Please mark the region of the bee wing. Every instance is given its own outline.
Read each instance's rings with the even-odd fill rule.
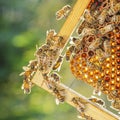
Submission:
[[[55,98],[55,101],[56,105],[59,105],[60,103],[59,99],[57,98]]]
[[[35,58],[34,60],[30,60],[29,63],[30,64],[38,62],[37,61]]]
[[[92,95],[90,99],[92,98],[96,98],[96,97]]]
[[[26,66],[23,66],[23,70],[26,71],[30,69]]]
[[[65,89],[63,89],[59,90],[59,91],[61,95],[61,96],[65,96]]]
[[[81,113],[83,110],[84,109],[80,106],[77,106],[77,111]]]
[[[22,90],[24,90],[24,82],[21,87]]]
[[[63,14],[61,11],[62,10],[60,10],[56,12],[56,19],[58,20],[62,19],[64,15]]]
[[[30,94],[31,93],[31,89],[24,89],[24,94]]]
[[[77,118],[82,119],[84,118],[80,115],[77,115]]]
[[[61,68],[62,63],[56,70],[59,72]]]
[[[71,9],[71,6],[69,5],[67,5],[62,8],[65,12],[66,10],[68,13]]]
[[[70,41],[69,43],[73,45],[74,44],[73,40],[73,36],[72,38],[71,36]],[[69,48],[70,47],[67,47],[67,51]]]
[[[23,72],[19,74],[19,76],[23,76],[25,72]]]

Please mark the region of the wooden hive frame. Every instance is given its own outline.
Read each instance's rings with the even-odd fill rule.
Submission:
[[[57,87],[59,87],[61,89],[65,89],[66,97],[65,102],[66,102],[74,107],[76,107],[76,105],[71,101],[73,97],[78,97],[83,101],[85,102],[85,114],[86,114],[96,120],[120,120],[120,118],[116,115],[110,112],[104,108],[99,106],[95,104],[94,104],[86,98],[80,94],[69,88],[63,84],[61,83],[55,83]],[[64,45],[63,43],[62,50],[63,50],[69,39],[72,34],[77,26],[84,11],[90,2],[90,0],[85,0],[83,3],[81,0],[77,0],[76,3],[72,9],[63,26],[58,34],[58,36],[63,36],[65,41],[66,41]],[[38,69],[37,71],[33,77],[31,81],[33,82],[31,83],[33,83],[39,87],[40,87],[52,94],[53,94],[49,88],[48,90],[48,87],[44,84],[42,84],[44,80],[42,74]],[[59,53],[58,58],[59,56],[62,53]],[[51,70],[52,69],[49,69],[49,73]]]

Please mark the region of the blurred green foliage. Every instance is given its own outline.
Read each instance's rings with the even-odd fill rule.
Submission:
[[[77,120],[77,113],[75,109],[70,106],[66,104],[62,104],[58,106],[56,106],[54,101],[54,97],[48,93],[37,86],[33,87],[31,95],[24,95],[22,90],[20,89],[22,84],[22,78],[18,76],[22,71],[22,66],[27,65],[29,60],[34,59],[35,45],[42,45],[45,41],[46,31],[53,28],[58,32],[65,20],[57,21],[55,19],[55,12],[60,9],[63,5],[69,4],[73,6],[76,0],[0,0],[0,14],[1,12],[0,19],[0,89],[1,87],[0,94],[0,103],[1,101],[0,110],[0,120],[39,120],[67,120],[65,119],[73,120]],[[69,75],[70,72],[69,67],[69,63],[64,62],[60,74],[62,77],[63,82],[77,91],[83,94],[88,97],[89,97],[92,92],[92,88],[87,86],[82,82],[79,81],[77,82],[74,81],[72,87],[71,84],[74,78],[72,75]],[[85,92],[89,90],[91,92]],[[75,86],[79,85],[79,87]]]

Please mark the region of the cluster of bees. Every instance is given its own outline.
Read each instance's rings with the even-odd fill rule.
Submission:
[[[25,94],[29,94],[31,91],[32,84],[31,80],[33,77],[36,71],[38,70],[42,73],[44,80],[42,84],[46,83],[45,84],[53,93],[56,97],[56,103],[59,104],[59,102],[64,102],[65,96],[65,90],[61,90],[60,88],[57,88],[56,83],[59,83],[60,81],[60,75],[55,72],[53,72],[49,73],[50,69],[52,68],[53,71],[59,71],[62,63],[63,61],[63,57],[65,56],[60,55],[58,59],[57,59],[59,52],[60,54],[61,49],[61,45],[64,41],[63,37],[57,35],[57,32],[56,34],[55,30],[51,29],[52,30],[47,31],[46,39],[46,43],[40,47],[37,47],[35,54],[36,59],[31,61],[30,61],[28,65],[23,67],[24,72],[23,72],[19,75],[24,77],[22,88],[23,89]]]
[[[70,67],[73,74],[76,78],[84,81],[94,87],[95,89],[94,93],[100,95],[102,92],[106,94],[112,102],[112,107],[120,111],[120,0],[92,0],[88,6],[80,20],[80,24],[77,30],[78,36],[76,37],[71,37],[70,43],[71,45],[67,50],[65,54],[66,60],[70,62]],[[53,71],[59,71],[61,67],[63,60],[64,56],[58,54],[61,54],[61,50],[65,43],[64,37],[57,34],[53,29],[47,31],[46,38],[46,43],[40,47],[37,47],[35,54],[36,59],[29,62],[29,64],[25,67],[23,67],[24,72],[20,73],[24,78],[22,88],[27,95],[31,92],[32,83],[31,80],[38,69],[42,73],[44,80],[42,84],[45,84],[50,91],[56,96],[56,105],[65,101],[66,95],[65,89],[58,88],[57,84],[61,83],[60,82],[60,75]],[[86,102],[79,100],[81,98],[73,97],[71,101],[76,105],[77,110],[81,116],[89,120],[95,120],[84,113],[85,107]],[[68,15],[71,10],[71,6],[67,5],[63,7],[63,8],[56,12],[56,19],[59,20]],[[100,99],[94,97],[89,99],[91,101],[100,105],[104,106],[104,102]]]
[[[64,38],[62,36],[58,36],[56,32],[54,32],[56,31],[52,29],[48,31],[47,32],[46,39],[46,43],[39,48],[37,50],[35,54],[36,57],[38,62],[38,69],[42,74],[44,79],[43,83],[45,83],[49,90],[50,89],[56,97],[56,104],[59,104],[60,102],[64,102],[65,98],[65,90],[61,89],[57,87],[56,83],[60,83],[60,77],[58,73],[54,72],[49,73],[49,72],[52,68],[52,71],[59,71],[61,67],[61,65],[63,61],[64,56],[62,55],[59,56],[59,58],[57,58],[61,51],[62,46],[64,43]]]
[[[82,100],[78,97],[73,97],[71,101],[73,102],[74,105],[75,103],[76,108],[79,113],[78,118],[85,118],[87,120],[96,120],[94,119],[90,116],[85,114],[85,105],[87,102]]]
[[[71,101],[71,103],[72,101],[74,105],[75,103],[76,108],[79,113],[78,118],[85,118],[87,120],[96,120],[90,116],[85,114],[85,110],[87,102],[78,97],[73,97]],[[87,100],[91,100],[90,101],[97,104],[101,106],[104,106],[105,102],[104,104],[104,101],[96,97],[92,96],[92,97]]]
[[[55,60],[56,60],[58,55],[60,52],[61,48],[61,44],[64,40],[62,36],[58,36],[56,32],[54,31],[56,30],[49,30],[51,31],[47,31],[46,42],[45,44],[38,48],[35,54],[35,55],[37,59],[39,68],[38,69],[43,73],[48,73],[49,69],[53,66],[54,71],[55,70],[59,68],[61,64],[58,64],[62,61],[63,57],[64,56],[60,56],[57,61],[55,65],[54,62],[55,64]],[[53,65],[54,63],[54,66]]]
[[[55,31],[54,29],[49,29],[51,30],[47,31],[46,38],[46,43],[40,47],[37,47],[35,54],[36,59],[31,61],[30,61],[28,65],[23,67],[24,72],[23,72],[19,75],[24,77],[22,88],[23,89],[25,94],[29,94],[31,91],[32,84],[31,80],[33,77],[36,71],[38,70],[42,73],[44,80],[44,82],[48,88],[48,89],[52,90],[52,91],[55,95],[57,99],[56,100],[57,105],[60,102],[64,102],[65,96],[65,90],[62,90],[58,88],[56,88],[58,87],[54,84],[60,82],[60,76],[56,73],[55,72],[49,73],[50,70],[57,71],[55,70],[59,71],[62,63],[63,61],[64,56],[60,55],[59,58],[57,58],[60,53],[61,51],[61,49],[65,43],[65,41],[63,37],[58,35]],[[59,20],[63,18],[63,17],[67,17],[68,13],[70,12],[71,8],[69,5],[67,5],[63,7],[63,8],[56,12],[56,19]],[[56,60],[57,59],[57,62]]]
[[[22,86],[22,90],[23,89],[25,94],[29,94],[31,92],[31,88],[33,84],[32,84],[31,80],[33,77],[36,71],[38,70],[42,73],[44,80],[42,84],[45,83],[48,88],[49,89],[53,92],[56,97],[56,103],[59,104],[59,102],[64,102],[65,98],[65,90],[58,88],[57,89],[56,83],[59,83],[60,81],[60,75],[55,72],[50,73],[48,72],[52,69],[54,71],[59,71],[62,63],[63,61],[64,56],[60,55],[58,59],[58,55],[61,53],[61,48],[64,46],[65,42],[64,38],[62,36],[58,36],[54,29],[49,29],[51,30],[47,31],[46,38],[46,43],[40,47],[36,47],[37,49],[35,53],[35,55],[36,59],[31,61],[30,61],[28,65],[23,67],[24,72],[23,72],[19,75],[24,77],[24,78]],[[68,13],[70,12],[71,8],[69,5],[67,5],[63,7],[63,8],[56,12],[56,19],[59,20],[63,18],[63,17],[67,17]],[[57,58],[57,62],[56,60]]]
[[[101,92],[107,94],[108,98],[108,99],[112,101],[112,108],[116,109],[116,110],[120,111],[120,48],[120,1],[118,0],[93,0],[88,6],[86,10],[84,12],[82,18],[81,16],[80,24],[77,30],[78,36],[76,37],[71,37],[70,45],[71,44],[66,53],[66,60],[70,61],[70,67],[73,74],[77,79],[85,81],[87,83],[95,88],[94,93],[100,96]]]
[[[21,88],[23,89],[25,94],[29,94],[31,91],[31,89],[32,85],[31,80],[36,72],[37,70],[37,60],[33,60],[29,61],[29,64],[28,65],[23,67],[24,72],[21,73],[20,76],[24,76],[23,83]]]

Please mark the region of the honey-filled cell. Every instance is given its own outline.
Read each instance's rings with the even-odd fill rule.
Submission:
[[[120,83],[117,83],[116,86],[116,90],[117,88],[120,92]]]
[[[110,81],[110,77],[109,76],[105,76],[104,79],[105,82],[109,82]]]
[[[117,50],[119,53],[120,49],[120,46],[117,46]]]
[[[115,84],[115,80],[113,79],[111,79],[110,84],[113,85]]]
[[[113,85],[111,85],[109,89],[111,90],[109,91],[111,91],[115,90],[115,86]]]
[[[118,57],[120,57],[120,52],[117,52],[116,55]]]
[[[119,64],[120,66],[120,59],[116,59],[117,64]]]
[[[117,76],[120,76],[120,71],[117,71]]]

